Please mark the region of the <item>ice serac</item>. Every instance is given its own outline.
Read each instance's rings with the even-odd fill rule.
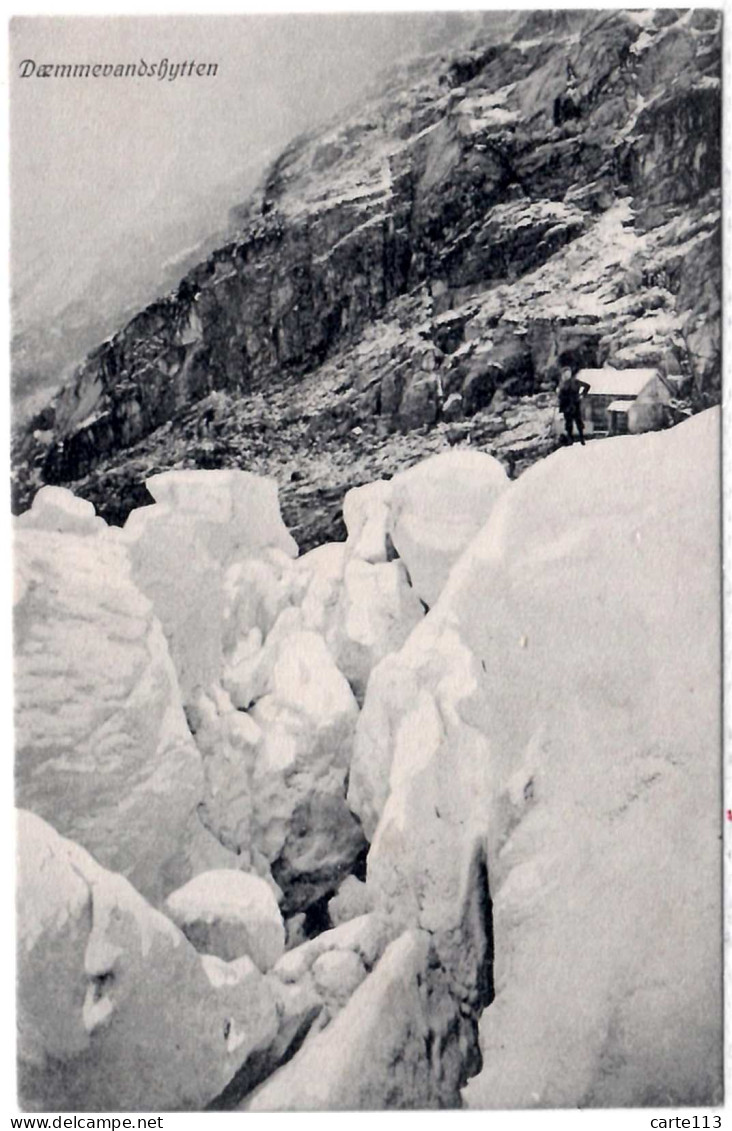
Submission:
[[[53,822],[60,832],[84,846],[106,867],[121,873],[154,902],[191,876],[186,857],[190,825],[203,789],[201,761],[185,722],[177,679],[161,628],[148,601],[133,584],[124,548],[109,538],[20,527],[15,536],[16,595],[15,618],[16,792],[17,802]]]
[[[415,810],[423,816],[425,838],[431,828],[446,829],[439,821],[449,813],[451,822],[457,813],[460,840],[469,828],[477,834],[483,827],[483,803],[492,782],[487,772],[487,739],[483,732],[464,726],[463,708],[481,687],[483,675],[478,662],[454,626],[443,630],[440,622],[430,615],[398,653],[387,657],[374,669],[365,703],[358,722],[350,775],[348,800],[377,849],[374,837],[387,837],[386,826],[393,826],[395,836],[402,823],[401,813],[412,805],[409,794],[413,789]],[[439,869],[449,869],[451,860],[459,870],[457,856],[438,861],[442,851],[438,846],[435,858]],[[376,833],[388,802],[390,815],[386,825]],[[418,857],[422,839],[412,847]],[[410,818],[405,838],[413,825]]]
[[[333,893],[365,845],[360,825],[345,802],[346,786],[358,706],[347,680],[337,668],[321,634],[302,630],[299,609],[288,605],[262,644],[262,631],[255,625],[242,640],[238,662],[229,669],[226,681],[231,697],[221,689],[209,696],[200,696],[190,717],[204,760],[207,785],[201,812],[205,825],[259,874],[272,875],[284,895],[283,911],[300,911],[324,895]]]
[[[226,961],[232,961],[246,955],[265,973],[284,952],[285,931],[275,896],[266,882],[257,876],[233,870],[219,869],[201,873],[165,900],[164,910],[199,952],[218,956]]]
[[[406,932],[389,946],[370,977],[357,988],[344,1009],[325,1030],[310,1038],[301,1052],[260,1087],[245,1106],[249,1112],[341,1110],[372,1110],[444,1106],[445,1097],[433,1075],[433,1061],[429,1054],[431,1033],[431,1012],[439,1004],[427,994],[426,975],[430,954],[430,940],[427,932],[415,930]]]
[[[710,1104],[721,1097],[720,890],[719,769],[720,749],[719,412],[712,409],[668,432],[617,439],[560,452],[525,473],[499,500],[484,528],[455,567],[439,601],[399,654],[382,664],[404,687],[401,712],[395,695],[380,703],[384,685],[375,670],[363,712],[377,774],[356,810],[378,822],[368,860],[368,890],[382,914],[402,916],[406,925],[429,929],[454,988],[471,980],[470,954],[456,920],[470,840],[484,838],[493,915],[495,999],[480,1023],[483,1069],[464,1094],[475,1107]]]
[[[203,824],[223,847],[234,853],[244,869],[249,870],[253,864],[252,821],[252,774],[261,732],[248,714],[235,709],[228,695],[220,688],[214,687],[207,694],[199,691],[187,712],[187,718],[202,757],[205,783],[198,814]]]
[[[386,655],[399,649],[424,614],[424,610],[403,563],[393,559],[388,546],[390,482],[379,480],[364,487],[353,489],[344,496],[343,510],[349,536],[346,542],[324,545],[304,555],[298,562],[301,579],[297,619],[290,613],[289,631],[296,626],[321,633],[337,666],[347,679],[358,701],[362,703],[371,670]]]
[[[412,585],[425,603],[432,608],[440,593],[452,567],[468,544],[486,522],[499,496],[510,484],[500,461],[484,453],[470,450],[457,450],[438,454],[397,475],[393,480],[390,507],[390,534],[396,550],[409,572]]]
[[[39,529],[49,531],[74,533],[79,535],[96,534],[108,527],[105,521],[96,514],[93,504],[75,495],[65,488],[53,486],[43,486],[35,496],[31,509],[18,517],[16,521],[18,529]]]
[[[317,1026],[321,1028],[341,1012],[355,990],[371,973],[385,949],[400,930],[379,913],[366,913],[358,916],[336,927],[325,931],[287,951],[273,967],[269,978],[292,990],[296,987],[301,994],[318,1002],[320,1013]]]
[[[238,560],[277,550],[290,559],[297,555],[297,546],[281,521],[275,481],[239,470],[211,471],[170,471],[149,478],[145,483],[157,504],[133,511],[124,527],[123,540],[129,550],[135,582],[152,601],[168,640],[186,705],[198,690],[205,690],[220,680],[223,649],[225,576],[228,567]]]
[[[438,930],[420,928],[413,907],[397,911],[383,901],[379,908],[356,917],[284,954],[271,973],[286,986],[296,986],[304,993],[314,993],[323,1005],[317,1028],[330,1021],[323,1033],[314,1029],[295,1058],[253,1095],[248,1111],[380,1108],[460,1107],[460,1089],[480,1064],[477,1040],[477,1018],[491,996],[491,932],[483,847],[478,843],[456,890],[441,893],[450,902],[451,916],[444,915]],[[428,874],[424,885],[434,887],[434,881]]]
[[[84,849],[60,836],[37,815],[21,811],[18,820],[18,1010],[19,1094],[24,1109],[34,1111],[199,1110],[216,1097],[251,1055],[270,1046],[278,1033],[278,1012],[275,997],[265,978],[246,959],[240,964],[200,956],[170,920],[152,908],[124,878],[101,867]]]
[[[201,819],[222,844],[239,855],[242,866],[270,879],[273,874],[285,898],[283,907],[289,914],[334,891],[364,847],[362,830],[344,800],[358,705],[345,673],[356,683],[355,670],[358,663],[365,682],[374,654],[364,642],[362,650],[349,653],[346,640],[355,651],[356,643],[342,631],[343,608],[347,608],[343,548],[332,545],[296,563],[275,546],[233,561],[224,574],[221,684],[194,692],[186,713],[203,758],[206,786],[200,811]],[[388,622],[382,634],[370,639],[371,648],[385,647],[393,627]],[[380,604],[370,620],[365,612],[361,619],[368,628],[384,611]],[[409,630],[402,624],[400,642]]]
[[[459,1089],[480,1066],[477,1021],[493,995],[493,942],[491,901],[488,880],[485,810],[491,787],[487,736],[471,724],[466,708],[481,689],[481,667],[453,627],[440,631],[431,613],[412,635],[400,654],[385,659],[372,676],[363,713],[369,741],[355,747],[348,801],[359,814],[372,841],[367,863],[367,895],[376,911],[396,929],[425,931],[431,940],[429,964],[421,978],[430,989],[431,1000],[440,1003],[432,1042],[433,1071],[428,1088],[441,1079],[437,1092],[440,1106],[459,1105]],[[427,1089],[422,1102],[430,1105],[432,1093]]]
[[[220,560],[232,558],[235,554],[269,546],[276,547],[293,558],[297,555],[297,545],[283,523],[279,508],[276,481],[240,470],[168,471],[146,479],[146,487],[156,502],[192,519],[197,519],[207,544]]]
[[[466,627],[471,646],[486,659],[488,687],[483,711],[501,719],[491,727],[492,759],[513,771],[501,773],[491,830],[496,931],[497,997],[482,1024],[485,1070],[467,1092],[470,1104],[508,1106],[521,1102],[550,1106],[688,1105],[720,1102],[722,1082],[720,843],[720,662],[719,411],[714,409],[669,432],[598,445],[585,454],[569,451],[536,468],[497,518],[495,537],[482,540],[451,593],[451,609]],[[471,631],[467,624],[468,592],[483,574],[498,620]]]
[[[387,560],[387,536],[389,532],[390,509],[393,486],[392,481],[383,479],[355,488],[346,494],[343,504],[343,517],[348,533],[348,539],[352,553],[366,562],[381,562]]]
[[[346,782],[358,707],[346,680],[335,666],[321,635],[304,631],[285,636],[279,645],[275,644],[269,661],[265,692],[250,712],[262,735],[253,772],[253,839],[271,865],[273,876],[285,894],[284,908],[289,912],[302,909],[322,895],[334,891],[341,879],[346,875],[364,845],[362,830],[345,802]]]
[[[328,912],[331,923],[336,927],[341,924],[367,913],[370,908],[366,884],[354,875],[349,875],[340,886],[336,894],[328,903]]]

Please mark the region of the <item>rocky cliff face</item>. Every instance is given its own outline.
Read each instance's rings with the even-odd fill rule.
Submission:
[[[559,364],[657,364],[664,373],[684,375],[694,408],[719,399],[719,181],[720,177],[719,14],[712,12],[530,12],[501,39],[495,32],[450,57],[434,56],[396,74],[356,113],[295,140],[276,160],[251,200],[235,212],[239,235],[188,273],[174,292],[148,307],[88,357],[70,383],[15,441],[15,509],[24,509],[41,483],[72,484],[114,522],[146,498],[144,478],[167,467],[242,467],[272,472],[285,489],[284,513],[302,546],[325,540],[343,490],[452,442],[471,440],[518,471],[551,447],[546,428]]]

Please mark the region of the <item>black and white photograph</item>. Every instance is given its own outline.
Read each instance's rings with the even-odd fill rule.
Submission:
[[[57,1119],[11,1126],[95,1128],[97,1113],[131,1115],[119,1128],[173,1128],[175,1113],[204,1113],[208,1129],[234,1113],[476,1112],[499,1128],[498,1113],[644,1109],[639,1127],[724,1127],[724,853],[722,601],[722,8],[587,7],[207,13],[192,15],[15,15],[9,20],[9,443],[12,562],[13,882],[7,913],[14,954],[16,1084],[7,1108]]]

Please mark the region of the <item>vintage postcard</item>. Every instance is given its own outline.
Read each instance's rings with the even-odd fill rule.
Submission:
[[[717,1129],[723,1104],[721,394],[721,9],[458,9],[175,16],[16,16],[10,23],[11,348],[15,723],[17,1108],[56,1127],[161,1126],[172,1113],[218,1113],[458,1110],[644,1109],[639,1127]]]

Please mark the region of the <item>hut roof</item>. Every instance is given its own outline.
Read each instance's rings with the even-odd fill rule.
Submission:
[[[600,369],[583,369],[577,375],[578,379],[587,382],[590,386],[590,395],[595,395],[631,398],[637,397],[649,381],[659,376],[658,370],[654,368],[638,368],[618,370],[608,367]]]

